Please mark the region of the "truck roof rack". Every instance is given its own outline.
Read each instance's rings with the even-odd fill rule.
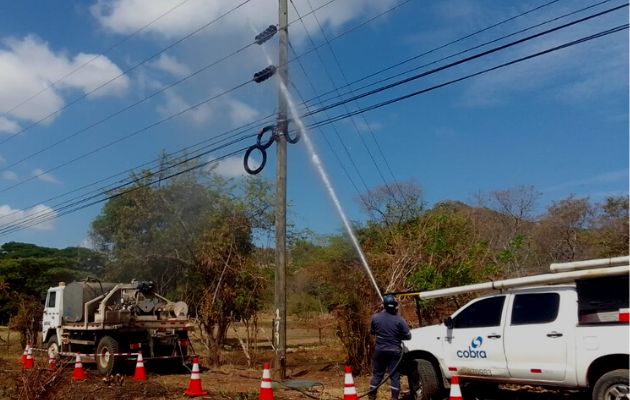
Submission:
[[[624,264],[628,264],[630,261],[630,256],[621,256],[619,257],[605,258],[581,261],[577,261],[561,263],[552,263],[550,266],[550,270],[553,272],[560,272],[578,270],[592,268],[615,266]]]
[[[584,279],[611,276],[626,275],[630,273],[630,266],[627,261],[629,257],[625,257],[626,261],[626,265],[600,268],[570,270],[563,272],[557,272],[518,278],[514,278],[462,286],[428,291],[415,291],[392,293],[388,293],[400,296],[413,296],[420,300],[444,297],[482,291],[507,289],[541,285],[569,283]]]

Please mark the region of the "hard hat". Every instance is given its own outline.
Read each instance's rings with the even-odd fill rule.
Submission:
[[[398,303],[393,295],[385,295],[383,298],[383,306],[384,306],[386,310],[395,310],[398,305]]]

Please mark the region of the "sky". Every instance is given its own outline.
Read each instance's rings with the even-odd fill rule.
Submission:
[[[252,44],[255,35],[278,22],[278,4],[267,0],[94,0],[51,2],[24,0],[0,3],[0,242],[20,241],[53,247],[88,245],[90,222],[100,213],[103,202],[63,216],[55,206],[124,178],[127,171],[155,160],[162,151],[177,152],[253,122],[244,132],[255,134],[277,110],[278,77],[259,83],[251,82],[254,73],[278,61],[278,35],[262,45]],[[471,202],[476,194],[532,185],[539,193],[538,213],[553,202],[572,195],[600,203],[608,196],[628,196],[628,30],[617,32],[450,84],[306,132],[349,219],[360,222],[366,219],[357,196],[369,189],[397,182],[415,182],[421,189],[428,205],[447,200]],[[308,111],[320,111],[303,119],[306,126],[432,87],[628,23],[628,7],[617,10],[326,110],[320,107],[508,43],[625,4],[618,1],[539,0],[535,1],[445,0],[437,2],[414,0],[289,0],[289,94],[299,117]],[[324,234],[341,232],[342,223],[303,141],[288,145],[288,218],[296,227]],[[215,170],[227,178],[237,180],[245,177],[242,152],[221,160]],[[37,215],[57,215],[43,223],[7,233],[1,229]],[[206,162],[254,144],[256,138],[249,138],[204,156]],[[258,176],[275,182],[275,148],[267,150],[267,165]]]

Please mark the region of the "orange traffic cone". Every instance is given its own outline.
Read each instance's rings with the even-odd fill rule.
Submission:
[[[143,360],[142,353],[138,351],[138,356],[135,370],[134,375],[132,379],[135,380],[143,380],[141,381],[147,380]]]
[[[259,396],[259,400],[272,400],[274,399],[269,366],[269,363],[264,363],[263,369],[263,373],[261,383]]]
[[[28,345],[30,344],[26,344],[25,348],[24,349],[23,353],[19,361],[19,365],[20,364],[24,365],[26,363],[27,355],[28,350],[30,346]]]
[[[34,362],[32,354],[32,350],[29,344],[27,347],[27,351],[26,358],[24,364],[24,369],[30,369],[34,368]]]
[[[72,378],[73,381],[82,381],[86,380],[86,376],[82,365],[81,358],[79,352],[78,354],[77,352],[76,357],[75,365]]]
[[[451,384],[450,391],[449,400],[463,400],[462,394],[460,388],[458,378],[456,375],[453,375],[451,379]]]
[[[343,400],[358,400],[358,396],[356,390],[353,380],[351,367],[346,365],[345,369],[344,388],[344,395]]]
[[[199,363],[198,357],[193,357],[193,364],[190,381],[188,389],[184,393],[184,394],[191,397],[202,396],[208,394],[208,391],[203,391],[202,388],[200,376]]]
[[[57,368],[56,362],[56,358],[54,354],[53,353],[49,351],[48,370],[51,371],[55,371]]]

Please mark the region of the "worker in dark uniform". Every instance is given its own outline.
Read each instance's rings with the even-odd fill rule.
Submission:
[[[393,295],[385,295],[383,299],[384,310],[373,315],[371,321],[371,334],[375,336],[376,343],[373,358],[373,371],[370,385],[369,400],[375,400],[378,388],[386,371],[389,375],[391,380],[391,400],[398,400],[400,389],[400,374],[397,370],[397,364],[401,358],[402,346],[402,340],[407,340],[411,339],[411,334],[406,321],[397,314],[397,308],[398,304]]]

